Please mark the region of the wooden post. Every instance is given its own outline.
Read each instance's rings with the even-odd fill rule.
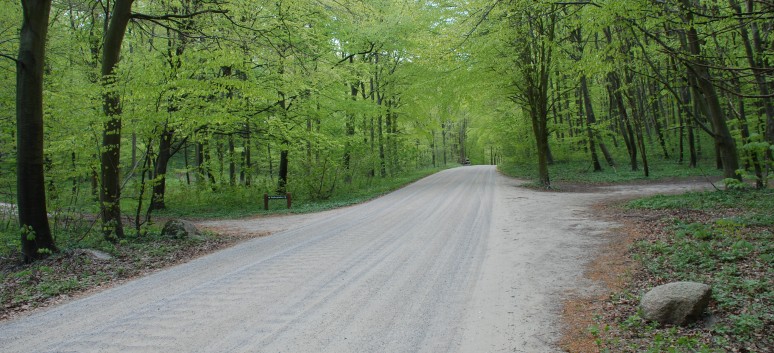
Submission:
[[[292,201],[292,197],[290,192],[286,193],[287,208],[290,209],[291,207]]]
[[[268,193],[265,193],[264,196],[264,209],[267,210],[269,209],[269,198]]]

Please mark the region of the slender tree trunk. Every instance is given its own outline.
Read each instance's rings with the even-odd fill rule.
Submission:
[[[752,34],[752,41],[750,38],[750,32],[743,18],[743,14],[740,4],[735,0],[729,0],[730,5],[737,13],[740,24],[740,31],[742,42],[744,46],[747,60],[754,77],[760,96],[769,98],[762,98],[757,101],[766,116],[766,129],[765,136],[770,145],[774,145],[774,102],[769,96],[770,89],[766,77],[766,73],[771,69],[764,58],[764,53],[761,35],[758,25],[754,20],[749,23]],[[745,0],[747,14],[755,12],[754,0]]]
[[[756,176],[756,188],[761,189],[765,188],[765,183],[762,166],[758,157],[758,152],[754,150],[750,151],[746,151],[747,157],[745,165],[745,169],[748,170],[752,167]],[[738,119],[740,126],[740,131],[743,145],[750,142],[750,134],[749,127],[746,115],[745,105],[745,101],[742,97],[737,99],[738,108],[737,109]],[[737,75],[735,73],[732,78],[732,82],[737,90],[741,92],[742,88],[740,81]],[[729,97],[729,103],[731,106],[734,97]]]
[[[251,146],[252,142],[251,133],[251,128],[249,122],[245,123],[246,129],[246,138],[244,142],[244,157],[243,161],[244,165],[242,171],[244,174],[244,186],[251,186],[253,169],[251,152],[252,150]]]
[[[665,137],[660,120],[660,114],[659,103],[657,99],[653,99],[652,108],[652,119],[656,132],[662,151],[664,159],[667,160],[670,158],[666,143]],[[652,96],[657,97],[658,93],[657,87],[654,85],[650,85],[651,89],[650,94]]]
[[[447,124],[446,122],[442,122],[441,126],[442,130],[441,135],[442,133],[442,141],[443,161],[443,165],[446,166],[447,164],[447,141],[446,137],[447,133]]]
[[[436,162],[436,153],[435,134],[435,129],[431,130],[431,153],[432,165],[434,168],[437,167]]]
[[[233,134],[228,134],[228,149],[229,171],[229,183],[232,187],[236,185],[236,163],[235,148],[235,144]]]
[[[287,142],[283,142],[283,147],[280,152],[280,159],[278,175],[278,184],[277,191],[279,194],[283,194],[287,192],[288,170],[288,158],[289,152]]]
[[[617,108],[619,115],[621,129],[623,138],[627,148],[629,155],[631,170],[634,171],[638,170],[637,147],[633,129],[631,124],[631,120],[627,111],[621,91],[620,80],[616,72],[610,72],[608,75],[608,80],[612,97],[615,101],[610,104],[614,104]]]
[[[536,143],[538,158],[538,182],[545,187],[550,187],[550,181],[547,156],[548,154],[547,127],[546,121],[538,114],[531,114],[531,117],[533,129],[536,139]]]
[[[686,77],[684,87],[680,89],[681,102],[678,107],[681,118],[684,118],[684,122],[687,133],[687,138],[689,150],[689,168],[696,168],[698,161],[694,133],[693,120],[689,115],[692,103],[691,91],[687,85],[688,81],[687,76]]]
[[[202,184],[206,182],[206,173],[204,159],[204,154],[205,144],[201,142],[197,142],[195,145],[195,162],[196,170],[197,182]]]
[[[626,97],[629,103],[631,110],[631,114],[636,136],[636,144],[639,150],[640,155],[643,168],[643,173],[645,177],[649,176],[649,168],[645,140],[643,133],[644,120],[640,109],[639,108],[639,103],[635,95],[632,75],[628,73],[624,76],[626,79],[626,84],[628,87]]]
[[[101,182],[100,195],[103,232],[106,239],[113,241],[124,237],[121,215],[120,202],[120,171],[121,117],[122,111],[120,97],[116,87],[115,69],[120,59],[121,48],[128,22],[131,16],[131,7],[134,0],[115,0],[108,27],[104,35],[103,54],[101,72],[103,84],[105,88],[103,110],[108,119],[104,122],[101,158]]]
[[[165,204],[166,176],[168,167],[168,163],[171,157],[172,141],[174,133],[165,126],[159,138],[159,151],[155,162],[153,174],[153,191],[151,197],[151,202],[149,206],[149,213],[153,210],[161,210],[166,208]]]
[[[273,180],[274,171],[273,167],[273,163],[271,147],[271,143],[267,143],[267,157],[269,166],[269,170],[268,170],[270,178]]]
[[[385,139],[386,149],[385,162],[388,166],[386,175],[387,174],[393,175],[394,171],[394,167],[392,163],[392,137],[392,115],[390,109],[390,103],[389,98],[386,103],[387,109],[385,116],[385,124],[386,134]]]
[[[190,185],[191,181],[189,169],[189,147],[187,142],[186,142],[184,147],[184,164],[186,180],[186,185]]]
[[[378,116],[378,131],[379,155],[380,175],[383,179],[387,175],[386,166],[384,139],[383,122],[383,113],[380,112]]]
[[[394,102],[391,101],[387,110],[387,147],[389,148],[390,164],[390,173],[394,175],[400,172],[400,166],[398,162],[398,116],[393,109]]]
[[[134,132],[132,132],[131,137],[131,165],[133,169],[137,164],[137,155],[136,151],[137,147],[137,134]]]
[[[693,25],[693,15],[689,10],[684,13],[686,20],[686,24],[690,26],[686,32],[687,48],[690,54],[695,58],[695,62],[684,62],[697,81],[698,89],[700,89],[704,97],[704,104],[710,121],[713,127],[713,131],[715,143],[719,151],[719,155],[723,165],[723,177],[741,180],[741,176],[736,173],[739,168],[738,155],[735,142],[729,131],[718,96],[709,71],[707,63],[703,59],[700,39],[696,29]],[[690,0],[682,0],[683,5],[690,10],[693,6]]]
[[[740,22],[740,31],[742,42],[744,45],[747,61],[754,76],[756,84],[758,88],[758,92],[762,98],[756,101],[760,108],[765,114],[766,118],[765,137],[770,146],[774,146],[774,102],[769,96],[770,86],[766,78],[766,72],[771,69],[769,63],[765,58],[762,41],[759,28],[757,22],[753,21],[749,22],[750,32],[748,28],[743,18],[743,13],[741,7],[736,0],[729,0],[730,4],[737,14]],[[755,12],[755,2],[752,0],[745,0],[747,14]],[[765,153],[765,159],[770,165],[774,159],[772,150],[768,149]],[[764,186],[767,184],[765,177],[763,182]],[[752,40],[749,38],[752,31]]]
[[[144,194],[147,186],[146,179],[146,175],[145,170],[150,168],[149,167],[151,155],[151,141],[148,141],[146,148],[145,158],[143,158],[143,162],[142,171],[140,174],[140,191],[138,197],[138,202],[135,214],[135,229],[138,235],[140,234],[141,226],[141,214],[143,206]],[[146,215],[146,221],[150,221],[150,216],[152,211],[152,207],[150,205]]]
[[[48,221],[45,190],[44,165],[43,79],[44,71],[45,48],[51,4],[50,0],[28,0],[22,2],[23,17],[20,34],[19,52],[17,62],[16,106],[17,140],[17,188],[18,216],[21,229],[21,250],[24,261],[28,263],[46,256],[52,252],[57,251]]]
[[[581,75],[580,82],[581,87],[580,87],[583,98],[587,125],[587,132],[588,144],[591,155],[593,168],[594,172],[603,171],[597,154],[595,137],[594,126],[596,120],[587,84],[587,80],[585,75]]]

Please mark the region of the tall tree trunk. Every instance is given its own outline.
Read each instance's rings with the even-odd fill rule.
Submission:
[[[229,170],[229,183],[232,187],[236,185],[236,163],[235,148],[235,144],[233,134],[228,134],[228,148]]]
[[[190,185],[191,183],[190,173],[189,168],[189,147],[187,142],[186,142],[183,148],[184,148],[184,165],[186,180],[186,185]]]
[[[634,91],[634,87],[632,74],[630,73],[625,74],[626,84],[628,88],[626,96],[631,110],[631,114],[636,136],[636,142],[640,155],[643,168],[643,173],[645,177],[649,176],[649,168],[645,140],[643,133],[644,118],[639,107],[641,106]]]
[[[754,150],[750,151],[743,151],[742,152],[747,154],[746,162],[744,167],[747,171],[752,167],[756,176],[756,188],[761,189],[765,188],[765,180],[762,167],[758,156],[758,152]],[[742,98],[737,98],[737,102],[738,106],[737,111],[740,128],[742,143],[746,144],[750,142],[750,134],[745,107],[745,100]],[[736,89],[741,92],[742,88],[738,75],[734,73],[732,77],[732,82]],[[729,105],[733,104],[734,97],[729,97]]]
[[[352,174],[350,166],[353,146],[352,145],[355,133],[355,113],[347,113],[347,117],[345,123],[345,129],[346,135],[345,148],[343,162],[345,173],[345,183],[352,183]],[[351,83],[349,86],[349,90],[350,98],[353,102],[357,100],[359,82],[357,83]],[[349,63],[354,64],[354,55],[349,57]]]
[[[103,95],[103,110],[107,118],[103,128],[101,160],[101,179],[100,198],[103,232],[106,239],[113,241],[124,237],[124,233],[121,219],[120,200],[120,173],[121,115],[122,111],[119,93],[116,88],[115,68],[120,60],[120,52],[127,25],[130,19],[133,0],[115,0],[108,27],[104,35],[103,53],[101,71],[102,81],[105,88]]]
[[[580,81],[581,87],[581,92],[584,104],[587,126],[587,132],[588,144],[591,155],[593,168],[594,171],[603,171],[597,154],[595,137],[594,126],[596,120],[587,84],[587,80],[585,75],[581,75]]]
[[[385,124],[386,134],[385,139],[386,149],[385,162],[388,166],[387,170],[387,174],[391,175],[395,172],[394,167],[392,163],[392,138],[393,140],[392,131],[392,115],[390,107],[390,100],[388,99],[386,103],[387,109],[385,116]]]
[[[244,186],[251,186],[252,182],[252,176],[253,170],[252,166],[251,145],[252,141],[251,134],[251,128],[249,122],[245,123],[246,129],[246,137],[244,143],[244,157],[243,161],[244,165],[242,169],[242,173],[244,174]]]
[[[141,215],[143,204],[144,194],[147,186],[146,179],[146,175],[145,170],[150,169],[151,149],[151,140],[146,145],[146,149],[145,158],[143,158],[143,164],[140,175],[140,189],[138,197],[138,201],[136,210],[135,215],[135,229],[138,235],[140,234],[141,228]],[[146,213],[146,222],[150,222],[150,218],[152,209],[150,205]],[[146,174],[150,177],[152,177],[151,173],[149,172]],[[151,203],[152,201],[153,196],[151,196]]]
[[[769,96],[770,88],[766,78],[766,73],[771,69],[767,60],[765,59],[760,29],[756,21],[750,21],[749,25],[752,33],[752,40],[743,16],[741,7],[736,0],[729,0],[730,4],[737,14],[740,24],[740,31],[742,42],[744,46],[747,61],[754,76],[759,93],[762,98],[756,101],[760,108],[766,116],[765,138],[770,146],[774,146],[774,103]],[[746,11],[748,14],[756,12],[754,0],[746,0]],[[774,158],[772,150],[768,149],[765,154],[765,158],[770,164]],[[764,186],[766,182],[764,179]]]
[[[447,133],[447,123],[442,121],[441,125],[442,133],[441,131],[442,137],[442,141],[443,161],[443,165],[446,166],[447,164],[447,145],[446,141],[447,141],[446,137]]]
[[[165,209],[166,176],[168,167],[168,163],[171,157],[172,141],[174,133],[165,126],[159,138],[159,148],[157,157],[155,162],[153,176],[153,191],[151,197],[151,201],[148,211],[149,215],[152,210],[158,210]]]
[[[698,160],[694,132],[693,120],[689,115],[692,104],[691,90],[688,86],[688,78],[686,75],[685,81],[685,85],[680,89],[681,101],[678,107],[681,118],[684,118],[684,122],[687,132],[687,138],[689,150],[689,168],[696,168]]]
[[[702,53],[700,39],[697,31],[693,24],[693,13],[689,11],[693,6],[690,0],[681,0],[687,11],[684,13],[686,24],[690,26],[685,33],[687,41],[686,45],[689,52],[693,57],[695,61],[688,61],[684,62],[697,81],[698,88],[703,94],[706,111],[713,128],[714,141],[719,151],[719,155],[723,165],[723,177],[741,180],[741,176],[736,173],[739,168],[738,155],[735,142],[729,131],[711,75]]]
[[[267,143],[267,157],[269,166],[268,173],[269,177],[273,180],[274,171],[273,166],[272,152],[271,147],[271,143]]]
[[[134,168],[137,164],[138,163],[137,159],[137,155],[136,151],[137,147],[137,136],[136,132],[132,132],[131,137],[131,167]]]
[[[21,251],[25,262],[30,262],[44,257],[57,250],[50,229],[47,216],[44,170],[43,78],[44,72],[45,49],[51,4],[50,0],[28,0],[22,1],[23,17],[20,34],[19,52],[17,62],[16,106],[17,140],[17,189],[18,217],[21,228]]]
[[[611,72],[607,75],[610,86],[611,95],[614,101],[610,104],[614,104],[618,110],[622,135],[629,155],[631,170],[636,171],[638,170],[637,149],[636,141],[634,135],[634,131],[631,124],[631,120],[627,111],[621,91],[620,79],[616,72]]]
[[[437,167],[436,160],[436,153],[435,134],[435,129],[431,130],[431,158],[433,168]]]
[[[666,143],[665,137],[662,126],[660,120],[660,115],[661,110],[659,107],[658,87],[654,84],[649,85],[650,89],[650,95],[656,98],[651,98],[652,100],[651,106],[653,126],[656,131],[657,137],[662,150],[663,157],[666,161],[670,158]]]
[[[587,128],[588,147],[591,155],[593,171],[602,171],[597,152],[597,134],[595,130],[596,120],[596,116],[594,112],[589,90],[588,85],[587,78],[585,73],[581,73],[580,82],[580,89],[586,118]],[[575,58],[578,62],[583,55],[585,46],[583,40],[580,26],[573,31],[573,40],[575,41],[578,52]],[[603,143],[599,142],[600,147],[604,153],[606,160],[609,165],[614,165],[612,158]]]
[[[205,144],[201,142],[196,142],[195,147],[194,155],[196,169],[197,183],[206,183],[207,179],[206,178],[206,170],[204,160],[205,148]]]
[[[548,155],[547,122],[538,114],[533,113],[531,116],[533,131],[536,138],[536,145],[538,157],[538,182],[545,187],[550,187],[550,181],[547,156]]]
[[[388,136],[389,140],[390,153],[392,165],[392,173],[394,174],[400,172],[401,168],[399,163],[398,144],[398,122],[397,124],[398,114],[393,110],[389,108],[388,113],[390,117],[391,125],[391,130]]]
[[[277,193],[283,194],[287,192],[288,168],[288,158],[289,152],[288,147],[289,147],[287,142],[283,142],[282,148],[280,152],[280,159],[278,175],[278,182]]]

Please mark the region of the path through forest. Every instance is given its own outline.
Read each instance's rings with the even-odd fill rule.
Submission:
[[[583,268],[600,245],[611,238],[605,234],[613,225],[593,219],[588,206],[605,199],[657,192],[674,192],[709,187],[708,183],[655,184],[602,188],[586,193],[539,192],[518,187],[519,182],[499,175],[493,166],[461,167],[439,173],[384,197],[360,205],[316,214],[206,222],[201,225],[223,231],[246,232],[277,231],[272,236],[262,237],[76,301],[0,324],[0,352],[505,352],[552,352],[560,330],[558,319],[562,299],[572,292],[593,290],[594,284],[583,280]]]

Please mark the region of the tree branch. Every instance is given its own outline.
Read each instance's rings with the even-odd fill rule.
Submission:
[[[0,53],[0,57],[2,57],[10,60],[16,63],[17,64],[20,62],[15,58],[6,54],[4,54]]]
[[[209,9],[186,14],[178,14],[154,15],[148,15],[140,13],[131,13],[131,19],[148,20],[157,21],[179,19],[187,19],[192,18],[199,15],[206,14],[225,14],[229,12],[227,10],[215,9]]]
[[[362,55],[369,54],[373,53],[376,46],[376,43],[372,42],[370,42],[370,48],[365,51],[355,53],[348,55],[337,62],[334,66],[336,66],[358,55]]]

